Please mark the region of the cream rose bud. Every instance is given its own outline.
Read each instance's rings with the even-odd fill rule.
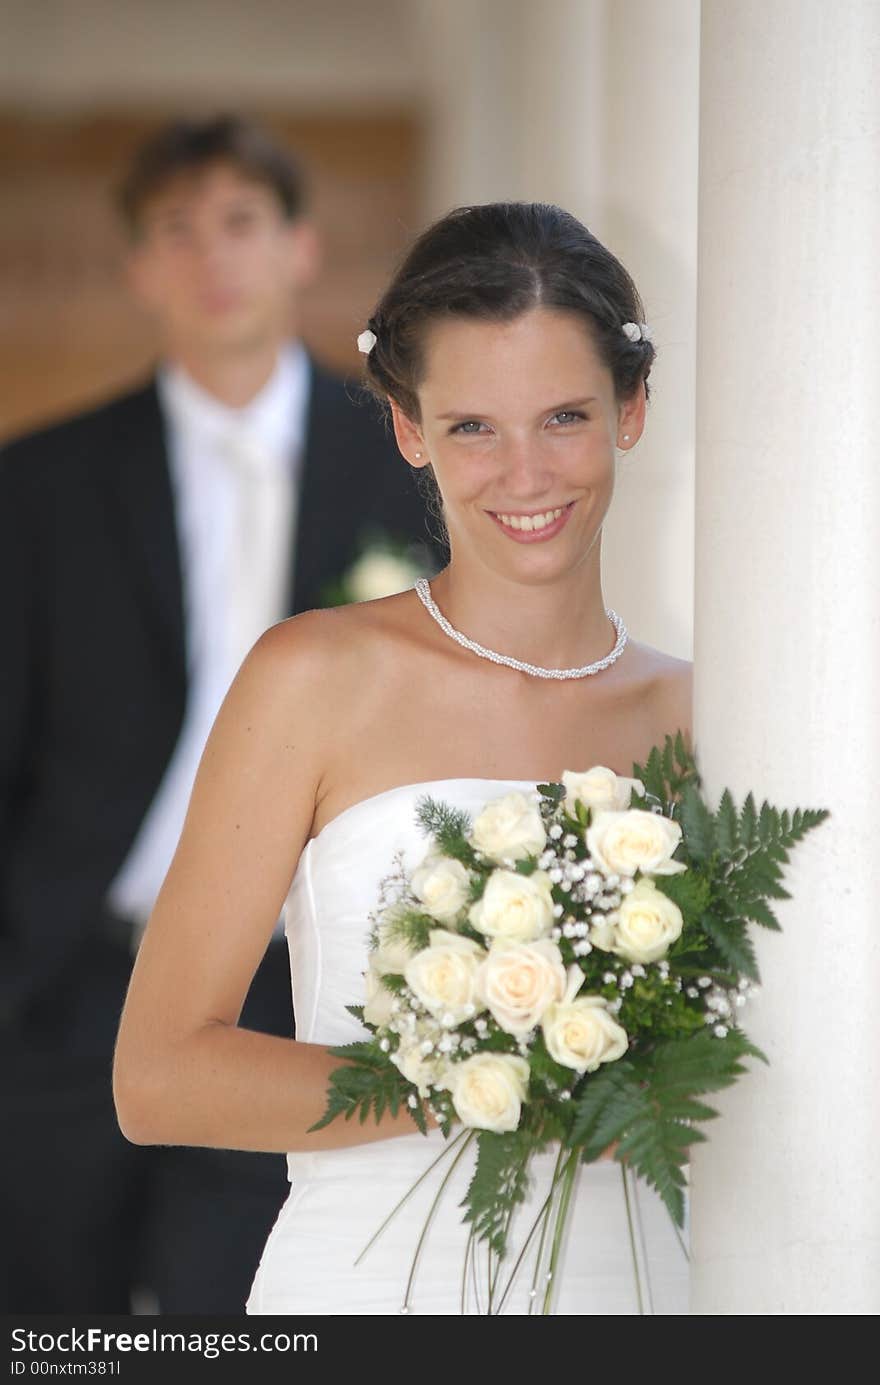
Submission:
[[[411,881],[413,892],[422,903],[426,912],[442,923],[452,923],[468,900],[470,888],[470,877],[468,871],[460,861],[440,855],[431,854],[413,873]]]
[[[586,832],[586,844],[590,855],[597,868],[604,873],[633,877],[637,870],[647,874],[658,875],[678,873],[686,869],[685,864],[670,859],[681,839],[681,829],[678,823],[662,815],[639,809],[625,811],[598,811],[593,814],[591,825]]]
[[[605,951],[613,951],[616,934],[617,911],[613,911],[607,915],[593,914],[588,937],[593,946]]]
[[[529,1066],[526,1059],[513,1055],[484,1052],[448,1066],[444,1085],[450,1090],[456,1112],[464,1126],[502,1133],[516,1129],[519,1123],[522,1104],[528,1094]]]
[[[415,1085],[422,1097],[428,1097],[430,1086],[445,1086],[445,1075],[449,1066],[447,1061],[435,1053],[426,1055],[422,1052],[421,1039],[417,1038],[411,1041],[402,1041],[397,1050],[389,1055],[393,1064],[398,1068],[404,1078]]]
[[[669,947],[682,933],[683,918],[678,906],[661,891],[647,878],[641,878],[623,900],[617,912],[618,916],[613,951],[630,961],[643,963],[657,961],[665,955]]]
[[[542,1019],[542,1028],[547,1049],[556,1062],[580,1072],[593,1072],[600,1064],[613,1061],[621,1057],[628,1047],[628,1036],[609,1011],[603,998],[598,996],[583,996],[566,1003],[551,1004]]]
[[[486,954],[484,949],[472,939],[443,930],[432,930],[429,935],[430,946],[415,954],[407,964],[404,974],[407,984],[430,1013],[440,1018],[447,1027],[451,1027],[474,1015],[480,1007],[476,991],[476,973]]]
[[[546,872],[536,870],[529,876],[497,868],[490,875],[481,898],[471,906],[468,916],[474,928],[490,937],[501,937],[521,941],[531,941],[549,932],[554,923],[552,889],[552,883]]]
[[[632,793],[644,795],[644,786],[640,780],[617,775],[614,771],[604,766],[596,766],[585,772],[563,771],[562,782],[566,789],[565,808],[572,816],[576,816],[576,805],[578,800],[595,812],[599,810],[622,810],[629,807]]]
[[[363,1016],[365,1021],[378,1027],[384,1026],[390,1021],[392,1014],[391,1007],[395,997],[382,983],[380,975],[371,957],[369,968],[365,974],[365,1002],[363,1008]]]
[[[561,953],[556,943],[546,938],[530,943],[494,940],[477,973],[477,992],[479,999],[489,1010],[501,1028],[515,1036],[525,1035],[537,1025],[548,1006],[564,996],[568,979]]]
[[[471,831],[471,840],[474,847],[494,861],[515,860],[539,854],[546,844],[546,832],[537,804],[522,792],[513,792],[490,802],[475,819]]]

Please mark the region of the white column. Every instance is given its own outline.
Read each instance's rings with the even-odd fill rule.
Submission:
[[[617,494],[602,538],[605,599],[623,615],[633,635],[685,658],[691,655],[693,603],[693,440],[695,384],[697,146],[699,78],[699,0],[533,0],[420,0],[421,37],[417,46],[425,57],[425,106],[428,119],[428,162],[425,185],[426,220],[461,202],[512,199],[555,201],[573,212],[626,263],[642,293],[660,352],[652,379],[654,398],[644,439],[620,464]]]
[[[586,206],[580,214],[629,269],[642,295],[659,354],[650,379],[652,395],[644,437],[632,452],[622,454],[614,503],[603,532],[603,572],[606,601],[623,615],[634,636],[685,659],[692,657],[694,556],[694,452],[699,73],[699,0],[609,0],[606,23],[602,176],[594,198],[594,212]]]
[[[696,565],[696,747],[711,797],[728,784],[739,800],[750,787],[780,806],[827,806],[833,816],[796,849],[788,879],[793,898],[778,905],[784,932],[758,937],[763,994],[743,1015],[743,1025],[770,1058],[717,1101],[722,1113],[692,1163],[692,1312],[701,1315],[873,1314],[880,1308],[880,949],[876,779],[880,762],[880,483],[880,330],[880,7],[875,0],[737,0],[704,0],[702,14]]]

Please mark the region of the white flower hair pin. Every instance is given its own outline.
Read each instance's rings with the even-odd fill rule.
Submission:
[[[357,341],[357,346],[359,351],[364,354],[369,354],[375,345],[377,340],[376,334],[372,330],[368,329],[359,334]]]
[[[647,323],[625,322],[622,326],[622,330],[629,340],[634,343],[642,340],[649,341],[653,341],[653,335]]]

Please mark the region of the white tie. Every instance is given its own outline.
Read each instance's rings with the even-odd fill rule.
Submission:
[[[289,466],[279,462],[252,436],[240,430],[225,436],[223,454],[231,469],[235,481],[230,538],[228,633],[231,677],[254,643],[267,628],[285,615],[284,602],[289,565],[289,540],[292,529],[293,486]]]

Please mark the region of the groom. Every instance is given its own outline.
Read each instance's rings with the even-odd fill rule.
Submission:
[[[118,1131],[111,1098],[111,1054],[134,953],[177,841],[197,760],[220,700],[247,648],[268,624],[314,606],[353,561],[371,528],[398,540],[428,540],[424,513],[410,476],[375,416],[312,357],[290,328],[299,294],[316,272],[318,248],[296,164],[265,132],[236,118],[168,126],[137,153],[121,191],[132,289],[158,325],[163,348],[157,373],[141,386],[71,420],[11,443],[0,460],[0,625],[4,664],[0,700],[0,1089],[5,1129],[0,1204],[6,1260],[0,1290],[5,1312],[128,1313],[132,1287],[146,1282],[163,1312],[241,1313],[261,1247],[287,1191],[283,1156],[131,1146]],[[292,1030],[288,958],[277,929],[242,1012],[241,1025],[289,1036]]]

